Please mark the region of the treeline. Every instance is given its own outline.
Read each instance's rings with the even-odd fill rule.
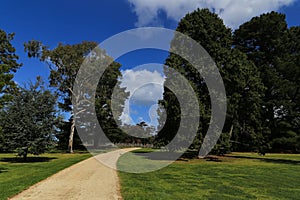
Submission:
[[[237,30],[233,31],[224,25],[223,21],[215,14],[211,13],[208,9],[197,10],[183,17],[176,30],[189,36],[201,44],[214,60],[223,78],[227,97],[227,113],[222,135],[213,153],[225,153],[231,151],[257,151],[261,153],[270,152],[300,152],[300,146],[300,42],[300,27],[288,27],[284,14],[273,12],[256,17],[241,25]],[[175,54],[171,54],[166,61],[166,71],[170,68],[177,70],[188,79],[198,95],[200,105],[201,119],[197,137],[191,147],[198,149],[201,145],[210,122],[211,109],[210,100],[206,84],[190,63]],[[180,107],[177,100],[172,92],[165,88],[164,99],[161,103],[166,107],[168,119],[166,124],[158,136],[163,144],[168,143],[174,136],[177,130],[177,125],[180,120]],[[173,78],[167,76],[166,81]]]
[[[215,14],[211,13],[208,9],[198,10],[188,14],[180,21],[176,30],[189,36],[201,44],[214,60],[222,76],[225,85],[227,98],[227,114],[223,132],[213,152],[220,154],[233,151],[284,152],[300,152],[300,112],[299,108],[300,84],[300,27],[288,27],[284,14],[273,12],[256,17],[245,23],[234,31],[224,25],[223,21]],[[90,56],[89,52],[98,45],[93,42],[84,42],[72,45],[59,44],[56,48],[51,49],[39,41],[28,41],[24,46],[28,56],[37,59],[48,65],[50,70],[49,87],[39,78],[36,82],[23,87],[16,84],[13,80],[13,74],[22,66],[18,62],[18,57],[11,43],[13,36],[0,29],[0,151],[18,151],[22,156],[28,153],[39,154],[53,147],[65,149],[72,153],[74,148],[83,148],[74,124],[80,123],[81,119],[74,115],[73,109],[80,106],[72,104],[74,96],[72,89],[78,71],[84,60]],[[119,81],[121,64],[113,62],[99,81],[95,96],[95,107],[98,120],[107,137],[114,143],[130,143],[138,141],[145,143],[153,143],[158,147],[169,143],[177,133],[180,120],[180,107],[175,95],[165,87],[164,99],[159,103],[164,106],[167,113],[166,123],[160,122],[161,131],[156,136],[141,140],[137,137],[128,135],[117,126],[122,123],[113,115],[111,97],[114,89],[118,91],[118,107],[123,108],[125,99],[130,95],[125,92],[125,88],[121,88]],[[199,150],[210,122],[211,108],[209,93],[205,82],[199,73],[194,71],[192,65],[180,57],[171,53],[166,61],[166,70],[171,68],[176,70],[187,78],[198,96],[201,117],[197,135],[190,148]],[[91,135],[84,138],[96,149],[101,143],[98,137]],[[137,125],[135,130],[135,126],[124,126],[124,130],[140,133],[142,125]],[[70,113],[70,117],[67,121],[62,117],[60,113]],[[142,128],[147,131],[148,136],[153,127]],[[166,81],[172,78],[167,76]]]
[[[78,105],[72,105],[72,101],[74,97],[73,86],[78,71],[84,60],[97,45],[95,42],[83,42],[79,44],[71,45],[67,45],[59,44],[55,49],[50,49],[39,41],[30,41],[24,44],[25,50],[30,58],[36,58],[43,62],[49,67],[50,71],[49,84],[45,84],[39,76],[36,83],[30,83],[24,87],[16,84],[13,80],[13,74],[22,65],[17,63],[18,57],[15,53],[15,49],[10,45],[14,34],[8,34],[1,30],[0,63],[1,71],[1,106],[0,125],[1,129],[0,134],[0,151],[16,151],[26,159],[27,153],[39,154],[53,148],[66,149],[70,152],[73,152],[73,148],[82,149],[86,148],[82,144],[74,124],[82,122],[74,115],[73,109]],[[126,99],[128,94],[119,85],[118,78],[121,74],[119,69],[121,65],[113,61],[109,68],[105,72],[102,79],[99,80],[95,104],[97,117],[104,131],[113,142],[124,141],[131,138],[118,128],[117,123],[114,119],[111,110],[110,101],[113,89],[117,87],[119,99]],[[96,141],[97,137],[89,139],[93,141],[93,146],[97,147],[101,141]],[[62,116],[67,113],[69,120]],[[120,108],[125,101],[120,101]]]

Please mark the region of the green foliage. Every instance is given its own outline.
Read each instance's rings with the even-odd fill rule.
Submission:
[[[164,100],[163,100],[159,102],[162,107],[164,107],[164,110],[159,110],[158,108],[158,116],[160,116],[159,120],[158,118],[159,123],[158,128],[160,130],[157,135],[154,142],[155,147],[159,148],[160,147],[164,146],[171,142],[172,140],[175,136],[178,130],[180,123],[180,107],[179,102],[175,95],[172,91],[165,87],[164,90]],[[167,117],[165,121],[164,120],[163,115],[165,114]],[[162,113],[165,112],[167,113]]]
[[[227,133],[222,133],[217,143],[212,150],[211,153],[217,155],[224,155],[230,153],[231,144],[230,143],[230,135]]]
[[[69,137],[71,128],[71,122],[69,121],[61,121],[58,126],[58,131],[56,134],[56,138],[58,139],[56,148],[60,150],[65,150],[68,145],[69,141]],[[81,138],[79,136],[76,129],[75,130],[75,131],[73,139],[73,145],[74,149],[79,150],[85,150],[85,148],[82,144]]]
[[[125,138],[120,142],[126,142],[142,144],[146,145],[147,144],[152,144],[153,142],[153,133],[155,132],[155,128],[156,127],[147,125],[145,122],[141,122],[135,125],[123,124],[122,126],[122,130],[128,135],[125,135]]]
[[[14,94],[14,98],[4,107],[0,117],[1,118],[0,125],[2,125],[4,142],[6,150],[18,150],[19,155],[24,157],[25,160],[28,152],[29,153],[37,155],[45,152],[53,143],[56,131],[57,120],[56,97],[50,91],[45,88],[39,79],[35,84],[30,84],[28,88],[19,88],[18,92]]]
[[[0,152],[3,152],[5,148],[4,139],[3,130],[2,132],[2,128],[0,125]]]
[[[271,141],[272,151],[276,152],[291,153],[299,153],[300,151],[300,136],[297,136],[293,137],[286,137],[276,138]],[[295,132],[291,132],[294,134],[295,134]]]
[[[11,79],[13,79],[14,75],[13,75],[21,65],[17,63],[18,57],[15,53],[15,48],[12,46],[11,41],[14,37],[14,33],[8,34],[4,31],[0,29],[0,109],[4,106],[5,102],[9,101],[11,98],[10,93],[13,92],[16,87],[16,86],[15,82]]]
[[[128,138],[126,134],[118,127],[122,124],[121,120],[119,118],[122,114],[126,98],[129,96],[129,92],[125,92],[126,88],[121,88],[119,79],[122,75],[120,71],[121,64],[116,62],[112,62],[108,68],[104,73],[98,84],[96,95],[96,106],[95,104],[97,117],[102,129],[108,138],[114,143],[118,143],[123,142]],[[115,113],[112,112],[112,109],[114,109]]]
[[[6,103],[12,99],[11,93],[15,92],[16,87],[16,83],[12,80],[14,76],[14,74],[21,65],[17,62],[18,58],[18,57],[15,53],[15,48],[12,46],[11,41],[12,41],[14,37],[14,33],[8,34],[3,30],[0,29],[0,112]],[[4,144],[4,138],[1,126],[0,124],[0,152],[2,152],[6,148]]]
[[[294,27],[288,28],[285,18],[285,15],[273,12],[254,18],[242,25],[234,32],[235,47],[247,54],[248,58],[257,66],[261,79],[265,88],[262,98],[262,105],[259,111],[262,117],[260,119],[264,135],[264,139],[266,143],[270,143],[270,141],[275,140],[272,144],[277,144],[286,139],[275,139],[284,137],[289,131],[294,132],[299,136],[299,122],[300,112],[299,89],[300,81],[299,83],[300,67],[299,63],[300,51],[300,39],[299,35],[300,31],[300,27]],[[271,149],[275,150],[275,146]],[[290,149],[290,147],[285,148]]]
[[[221,74],[225,85],[228,104],[226,122],[223,131],[229,135],[224,146],[219,148],[226,148],[225,152],[229,151],[229,140],[240,140],[244,138],[251,138],[255,141],[250,146],[258,146],[260,142],[262,132],[260,110],[264,87],[260,78],[258,69],[253,62],[249,61],[246,54],[233,47],[233,36],[231,30],[225,26],[223,22],[217,15],[212,13],[207,9],[197,10],[188,14],[180,21],[176,30],[189,36],[202,45],[204,49],[208,52],[215,62]],[[200,74],[196,72],[193,66],[185,60],[179,56],[171,53],[166,62],[167,66],[178,71],[187,78],[198,96],[201,119],[197,137],[190,148],[199,148],[201,142],[204,137],[210,122],[210,98],[206,84]],[[164,128],[159,135],[170,138],[166,141],[173,137],[177,130],[174,124],[178,124],[180,113],[179,105],[176,101],[171,92],[165,89],[163,105],[164,105],[168,116],[167,122],[174,122],[172,123],[166,123]],[[166,81],[173,78],[167,74]],[[219,144],[225,142],[220,139]]]
[[[55,49],[51,50],[40,42],[32,40],[24,45],[29,57],[36,57],[48,64],[50,68],[50,85],[55,88],[56,88],[59,94],[59,107],[64,111],[71,112],[70,122],[70,126],[66,125],[62,130],[70,132],[68,133],[60,133],[60,145],[65,144],[68,140],[68,149],[71,153],[73,150],[73,140],[81,143],[79,139],[75,127],[74,129],[75,124],[85,123],[79,117],[74,115],[74,110],[80,111],[86,109],[81,106],[79,99],[83,97],[76,95],[72,90],[75,82],[78,71],[84,62],[85,59],[89,59],[90,62],[88,67],[92,69],[104,65],[102,64],[113,60],[100,48],[94,49],[97,47],[97,43],[93,42],[83,42],[79,44],[69,45],[59,44]],[[124,106],[125,99],[128,95],[124,88],[120,88],[120,84],[117,79],[121,76],[119,69],[121,66],[119,63],[113,62],[104,73],[98,84],[95,103],[97,117],[104,132],[107,133],[107,136],[115,141],[121,141],[125,134],[118,128],[117,123],[118,118],[113,118],[113,114],[111,108],[111,97],[114,89],[118,91],[118,102],[120,107]],[[88,135],[83,140],[93,140],[95,147],[99,144],[99,137],[95,135]],[[98,59],[94,59],[92,55],[88,55],[92,50],[97,51],[98,55],[103,55],[105,58]],[[84,126],[85,130],[89,128],[88,126]],[[76,85],[81,85],[78,81]],[[89,83],[85,82],[85,87]],[[90,106],[87,102],[85,106]],[[77,102],[74,106],[72,103]],[[88,101],[88,99],[83,100]],[[79,144],[74,144],[78,146]]]
[[[228,142],[230,142],[230,149],[236,151],[257,151],[263,153],[267,151],[281,151],[286,150],[298,152],[297,142],[300,135],[300,108],[299,104],[300,92],[300,26],[288,28],[285,18],[285,15],[273,12],[256,17],[243,24],[234,32],[224,25],[223,21],[215,14],[206,9],[198,9],[188,14],[180,21],[176,30],[189,36],[202,45],[214,60],[221,74],[225,85],[227,98],[227,113],[223,134],[218,143],[217,149],[221,148],[229,150]],[[51,50],[38,41],[31,41],[24,45],[29,57],[37,57],[48,64],[51,70],[50,79],[51,86],[56,88],[60,95],[59,100],[59,107],[63,110],[69,112],[81,106],[72,105],[72,88],[79,68],[84,60],[89,57],[89,52],[98,45],[93,42],[83,42],[79,44],[71,45],[59,44],[55,49]],[[99,82],[96,94],[96,113],[102,128],[108,137],[114,142],[124,142],[132,139],[124,134],[118,127],[121,123],[118,118],[124,107],[124,100],[129,96],[121,86],[117,78],[122,75],[119,70],[120,64],[112,61],[111,66],[106,70]],[[170,69],[174,69],[186,77],[195,92],[200,103],[199,107],[201,119],[196,138],[190,148],[199,149],[210,123],[211,105],[208,90],[204,80],[191,64],[177,55],[170,53],[165,63],[166,83],[172,80],[172,74]],[[163,101],[158,102],[165,108],[165,113],[158,111],[159,116],[167,115],[166,122],[162,116],[159,120],[159,127],[160,131],[154,141],[156,147],[164,146],[169,143],[177,133],[180,122],[180,107],[177,97],[165,87]],[[70,120],[62,130],[70,131],[70,134],[60,133],[61,144],[67,145],[72,149],[72,143],[77,134],[73,127],[75,123],[82,121],[72,114]],[[108,62],[113,60],[103,50],[99,49],[101,54],[105,55],[104,61]],[[14,60],[11,70],[7,69],[5,73],[13,72],[18,66]],[[113,90],[117,91],[117,101],[111,102]],[[95,146],[99,145],[98,136],[91,136]],[[112,111],[113,107],[118,108],[114,118]],[[100,64],[95,58],[94,67]],[[10,41],[10,36],[4,35]],[[170,45],[175,44],[175,38]],[[8,46],[3,47],[8,49],[12,47]],[[13,48],[9,53],[13,54]],[[190,127],[184,127],[187,131]],[[11,79],[10,73],[7,78]],[[16,60],[17,56],[11,59]]]
[[[98,44],[94,42],[83,42],[79,44],[71,45],[65,45],[61,43],[55,48],[52,51],[45,46],[39,41],[32,40],[24,44],[25,49],[28,53],[29,57],[37,57],[42,61],[47,62],[50,69],[50,86],[57,88],[57,92],[59,92],[60,100],[59,107],[65,111],[71,111],[72,93],[72,88],[78,71],[85,58],[91,50],[92,51]]]

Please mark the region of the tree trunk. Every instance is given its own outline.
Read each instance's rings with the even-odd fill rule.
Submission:
[[[69,137],[68,150],[69,153],[73,153],[73,141],[75,129],[75,117],[76,117],[74,114],[71,122],[71,128]]]
[[[27,160],[28,151],[28,147],[27,147],[23,149],[23,161],[26,162]]]
[[[229,135],[229,139],[230,141],[232,136],[234,125],[233,127],[233,122],[230,128]]]

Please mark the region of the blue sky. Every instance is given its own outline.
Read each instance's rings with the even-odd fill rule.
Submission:
[[[53,48],[60,42],[67,44],[74,44],[83,41],[92,41],[101,42],[109,37],[126,30],[143,26],[157,26],[175,29],[179,20],[185,13],[190,12],[198,7],[202,8],[207,7],[214,10],[225,22],[229,27],[236,28],[242,23],[253,17],[272,10],[280,11],[286,14],[287,20],[289,26],[299,26],[300,22],[299,18],[300,4],[300,0],[189,0],[86,0],[53,0],[49,1],[35,0],[22,1],[10,0],[2,0],[0,10],[1,15],[0,22],[0,28],[9,33],[14,32],[16,35],[12,43],[15,47],[20,58],[19,62],[23,63],[23,67],[16,73],[14,80],[19,83],[24,83],[30,80],[34,80],[36,76],[41,75],[46,80],[49,74],[47,66],[35,59],[29,59],[23,50],[23,43],[32,39],[41,40],[44,44]],[[124,66],[122,67],[123,73],[131,73],[131,78],[138,75],[138,69],[130,70],[130,69],[146,63],[163,63],[167,53],[154,50],[141,51],[133,52],[117,60]],[[136,105],[134,107],[137,111],[130,116],[134,122],[138,122],[142,118],[149,123],[151,120],[148,114],[149,105],[145,106]],[[146,73],[149,79],[162,79],[156,74],[150,75]],[[129,84],[134,84],[134,80],[123,80]],[[161,92],[157,91],[158,98]],[[147,70],[153,73],[155,70]],[[144,87],[145,91],[150,87]]]

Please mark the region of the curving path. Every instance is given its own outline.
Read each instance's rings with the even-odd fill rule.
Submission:
[[[13,200],[89,200],[117,200],[122,199],[119,189],[120,186],[116,170],[108,167],[97,160],[105,160],[105,163],[109,163],[109,166],[116,166],[116,163],[120,155],[139,148],[129,148],[127,149],[122,149],[98,155],[95,157],[90,158],[65,169],[38,183],[32,186],[28,189],[11,198]]]

